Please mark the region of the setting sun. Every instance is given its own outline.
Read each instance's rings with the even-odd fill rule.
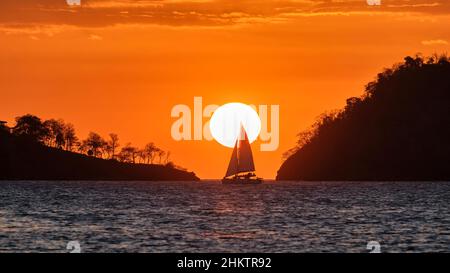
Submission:
[[[261,130],[261,121],[255,110],[249,106],[241,103],[228,103],[218,108],[213,115],[210,122],[210,130],[212,135],[215,140],[226,147],[233,148],[240,134],[241,124],[247,133],[250,143],[254,142],[257,138]]]

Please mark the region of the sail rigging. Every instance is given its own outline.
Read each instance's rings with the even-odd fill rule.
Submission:
[[[251,172],[255,171],[254,161],[249,140],[246,132],[242,124],[240,133],[235,145],[229,164],[225,177],[227,177],[241,173],[246,172]]]

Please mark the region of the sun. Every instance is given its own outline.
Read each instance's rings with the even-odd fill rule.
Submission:
[[[251,107],[242,103],[229,103],[219,107],[212,116],[210,122],[210,128],[211,134],[216,141],[227,147],[233,148],[239,136],[241,124],[243,126],[251,143],[256,140],[260,133],[261,129],[261,121],[256,111]]]

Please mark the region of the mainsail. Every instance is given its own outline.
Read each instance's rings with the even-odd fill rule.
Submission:
[[[241,126],[240,134],[236,142],[232,155],[225,177],[235,175],[244,172],[251,172],[255,171],[255,168],[250,143],[248,139],[247,134],[243,126]]]

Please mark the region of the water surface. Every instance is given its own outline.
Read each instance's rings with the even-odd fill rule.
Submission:
[[[1,181],[0,186],[0,252],[67,252],[66,246],[69,241],[79,240],[83,252],[366,252],[367,243],[374,240],[380,242],[382,252],[450,252],[450,183],[442,182],[274,182],[251,186],[222,185],[216,182],[89,182]]]

